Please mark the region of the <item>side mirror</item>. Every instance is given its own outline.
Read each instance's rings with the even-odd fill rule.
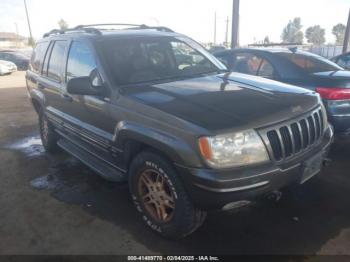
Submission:
[[[95,68],[90,74],[90,76],[82,77],[78,77],[70,79],[67,84],[67,92],[71,94],[84,95],[102,95],[104,92],[104,90],[101,78],[97,70]]]

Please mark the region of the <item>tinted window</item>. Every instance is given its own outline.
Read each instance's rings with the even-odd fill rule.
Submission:
[[[56,41],[52,49],[48,66],[48,71],[47,76],[52,79],[56,81],[61,81],[61,75],[62,69],[64,66],[64,56],[66,48],[66,41]]]
[[[258,72],[258,76],[259,76],[272,79],[274,78],[274,70],[272,65],[267,60],[263,60],[261,64]]]
[[[30,70],[31,70],[38,73],[39,71],[40,73],[41,69],[45,55],[49,42],[40,42],[42,43],[38,43],[33,52],[31,59],[30,66]]]
[[[278,55],[283,57],[287,59],[300,69],[308,73],[324,72],[331,71],[342,70],[342,68],[337,65],[329,60],[325,59],[325,58],[314,55],[309,55],[293,53],[278,53]]]
[[[211,59],[198,50],[201,50],[189,41],[187,42],[174,38],[163,37],[155,38],[146,39],[111,39],[104,42],[102,48],[105,56],[116,82],[120,84],[128,84],[159,80],[172,79],[182,77],[191,77],[195,75],[212,73],[220,70],[219,67],[215,66]]]
[[[218,54],[220,55],[215,55],[217,59],[221,62],[226,66],[229,67],[230,65],[230,59],[229,54]]]
[[[69,54],[67,66],[67,81],[68,81],[72,78],[76,77],[89,76],[91,72],[96,66],[95,60],[93,54],[89,48],[85,43],[79,42],[73,42],[70,49]]]
[[[252,54],[246,53],[242,53],[234,55],[234,60],[233,71],[234,71],[246,74],[256,75],[258,71],[258,69],[261,63],[262,59],[261,59],[256,56]]]
[[[344,56],[340,57],[338,61],[337,60],[338,65],[339,65],[344,68],[349,69],[350,69],[350,55],[346,55],[348,56]]]

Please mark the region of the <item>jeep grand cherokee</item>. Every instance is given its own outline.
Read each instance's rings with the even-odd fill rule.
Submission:
[[[148,226],[166,237],[177,238],[187,236],[202,224],[207,210],[232,208],[237,202],[254,200],[288,185],[303,183],[319,172],[333,136],[333,132],[327,121],[327,117],[319,95],[307,90],[273,81],[236,73],[227,73],[226,68],[200,45],[188,37],[174,32],[167,28],[130,25],[121,30],[99,29],[100,25],[89,25],[63,31],[55,30],[48,33],[36,45],[26,77],[28,90],[34,107],[39,117],[40,133],[43,145],[48,152],[54,152],[58,146],[73,155],[106,179],[119,182],[128,181],[133,202]]]

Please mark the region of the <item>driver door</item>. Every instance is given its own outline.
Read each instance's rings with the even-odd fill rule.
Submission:
[[[65,105],[64,107],[66,112],[70,117],[69,121],[75,126],[79,128],[80,135],[82,135],[92,143],[97,143],[102,140],[109,144],[111,139],[112,140],[115,124],[109,114],[110,104],[109,98],[101,96],[85,95],[77,95],[69,94],[64,87],[63,96],[65,101]],[[67,61],[65,85],[67,85],[68,81],[73,78],[90,76],[91,72],[97,67],[95,56],[89,43],[81,41],[72,41],[70,46]]]

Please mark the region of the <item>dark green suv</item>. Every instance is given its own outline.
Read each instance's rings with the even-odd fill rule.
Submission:
[[[198,228],[203,223],[207,210],[232,208],[267,195],[283,187],[304,182],[319,172],[333,136],[320,97],[313,92],[277,82],[237,73],[228,73],[223,65],[200,45],[191,39],[164,27],[155,27],[128,25],[123,29],[106,29],[107,25],[89,25],[63,31],[54,30],[45,35],[36,45],[26,77],[28,90],[34,107],[39,116],[40,133],[44,147],[49,152],[54,152],[58,146],[73,155],[106,179],[117,182],[128,181],[132,198],[147,225],[164,236],[172,238],[184,237]]]

